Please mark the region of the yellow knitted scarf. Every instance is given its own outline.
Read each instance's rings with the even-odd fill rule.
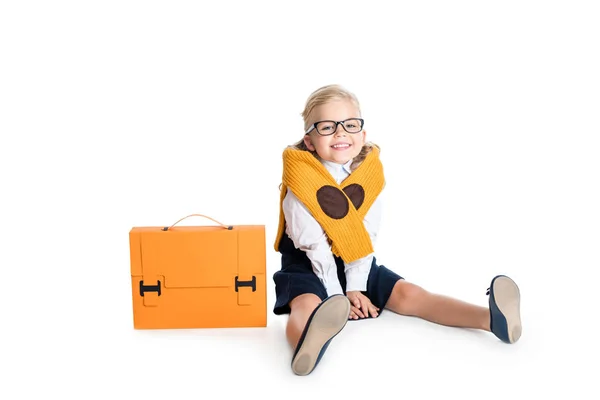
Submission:
[[[285,231],[285,219],[283,211],[283,201],[289,188],[306,207],[323,228],[332,246],[333,254],[340,257],[347,263],[356,260],[373,252],[372,243],[363,221],[365,215],[383,188],[385,183],[382,164],[379,158],[379,149],[375,145],[361,164],[339,185],[323,164],[308,151],[286,148],[283,153],[283,174],[280,198],[280,208],[279,225],[274,249],[278,251],[281,238]]]

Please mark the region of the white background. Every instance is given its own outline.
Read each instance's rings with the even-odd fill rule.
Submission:
[[[596,1],[433,2],[266,2],[123,1],[4,1],[0,7],[1,322],[1,398],[18,399],[51,394],[70,399],[115,397],[147,399],[246,398],[308,398],[375,396],[383,398],[525,398],[555,395],[597,399],[598,305],[600,170],[600,12]],[[301,137],[303,104],[312,90],[329,83],[341,83],[359,96],[369,138],[381,146],[387,181],[384,222],[376,248],[380,262],[427,289],[486,306],[485,292],[493,275],[508,274],[519,284],[522,296],[523,337],[516,345],[506,345],[487,333],[449,328],[384,312],[378,320],[349,323],[310,377],[296,377],[290,369],[291,351],[284,338],[286,317],[271,314],[275,291],[271,277],[281,261],[272,248],[278,221],[281,150]],[[202,213],[228,224],[266,225],[269,316],[265,329],[160,331],[134,331],[132,321],[128,231],[135,226],[164,226],[192,213]]]

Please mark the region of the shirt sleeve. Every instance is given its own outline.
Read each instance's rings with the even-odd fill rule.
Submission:
[[[362,258],[349,263],[345,263],[346,287],[346,291],[366,291],[368,278],[374,256],[374,252]],[[382,204],[381,195],[376,198],[371,207],[365,216],[364,223],[371,239],[372,245],[375,246],[381,221],[382,209]]]
[[[283,202],[283,208],[286,224],[286,232],[293,242],[295,247],[305,252],[310,260],[314,272],[325,287],[328,295],[339,294],[343,293],[337,274],[337,268],[328,238],[320,225],[301,201],[288,189]]]

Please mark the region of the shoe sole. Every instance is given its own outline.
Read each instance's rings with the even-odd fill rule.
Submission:
[[[504,316],[506,320],[508,333],[509,342],[512,343],[516,342],[521,337],[522,328],[520,314],[520,292],[518,287],[514,281],[507,277],[499,277],[494,282],[493,293],[494,291],[494,299],[499,310]]]
[[[309,374],[314,368],[321,352],[326,343],[338,334],[346,325],[351,307],[348,299],[344,296],[340,296],[329,300],[318,309],[312,319],[302,344],[296,355],[292,364],[292,369],[295,374],[304,376]]]

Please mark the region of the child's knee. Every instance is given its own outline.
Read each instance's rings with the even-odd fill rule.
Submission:
[[[293,309],[299,309],[312,310],[316,308],[320,304],[322,300],[316,295],[312,293],[307,293],[298,296],[293,299],[290,303],[290,307],[293,311]]]
[[[420,302],[423,297],[427,292],[422,288],[414,284],[407,282],[403,280],[399,280],[396,284],[393,289],[401,303],[408,306],[415,304]]]

